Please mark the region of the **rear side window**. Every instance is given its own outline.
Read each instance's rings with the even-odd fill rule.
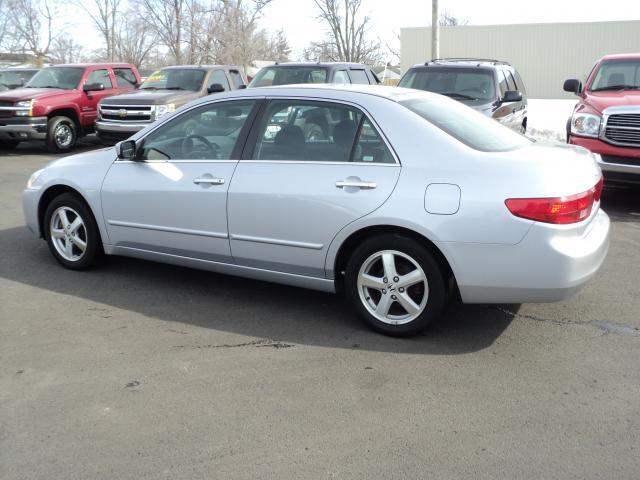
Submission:
[[[86,85],[91,84],[103,84],[105,89],[109,89],[113,88],[112,83],[107,70],[106,69],[102,70],[96,70],[90,73],[85,83]]]
[[[509,90],[517,90],[517,87],[514,79],[509,70],[504,70],[504,73],[507,79],[507,85]]]
[[[313,66],[314,67],[305,66],[300,67],[266,67],[260,70],[251,82],[249,87],[258,87],[276,85],[300,84],[315,83],[327,83],[327,79],[328,73],[326,68]]]
[[[333,81],[332,83],[337,84],[347,84],[351,83],[347,73],[346,70],[340,70],[335,72],[334,76]]]
[[[256,160],[313,161],[394,163],[394,159],[383,140],[372,124],[361,111],[353,107],[335,103],[297,100],[279,100],[270,102],[258,130],[257,142],[252,157]]]
[[[245,84],[245,83],[239,71],[235,70],[230,70],[229,73],[233,84],[236,89]]]
[[[514,70],[515,77],[517,86],[517,89],[521,92],[523,96],[526,95],[526,91],[524,83],[522,79],[517,70]]]
[[[532,141],[513,131],[490,118],[457,102],[446,99],[434,97],[415,97],[399,102],[404,106],[424,119],[459,141],[476,150],[488,152],[498,152],[512,150],[530,145]]]
[[[218,84],[222,85],[225,90],[226,91],[230,90],[230,86],[227,78],[223,70],[216,70],[212,72],[208,82],[208,87],[210,87],[214,84]]]
[[[366,70],[360,69],[352,69],[350,70],[350,74],[352,81],[352,83],[357,84],[368,84],[370,83],[365,71]]]
[[[137,81],[135,76],[132,70],[128,68],[114,68],[113,71],[116,78],[117,85],[119,88],[123,88],[132,87],[136,85]]]

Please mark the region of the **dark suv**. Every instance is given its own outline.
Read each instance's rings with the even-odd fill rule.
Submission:
[[[495,60],[462,58],[437,59],[411,67],[400,80],[399,86],[424,90],[448,96],[465,104],[517,131],[525,133],[527,125],[527,102],[525,86],[518,72],[506,62]]]
[[[321,83],[348,84],[379,84],[380,80],[369,67],[361,64],[351,63],[327,62],[320,63],[303,62],[301,63],[278,63],[261,68],[249,84],[249,88],[293,84]]]
[[[245,81],[238,67],[222,65],[208,65],[188,66],[168,66],[150,74],[136,91],[122,95],[112,96],[101,101],[99,105],[99,118],[96,124],[96,133],[103,143],[112,144],[125,139],[152,123],[161,117],[172,112],[188,102],[214,93],[245,88]]]

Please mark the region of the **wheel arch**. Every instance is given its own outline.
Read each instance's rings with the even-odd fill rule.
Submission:
[[[448,260],[441,250],[436,246],[434,242],[422,234],[412,229],[396,225],[388,225],[374,225],[361,228],[353,232],[341,243],[333,262],[334,276],[337,291],[341,291],[347,262],[359,244],[366,239],[376,235],[387,234],[395,234],[407,237],[416,241],[428,249],[442,268],[445,278],[445,283],[449,289],[449,293],[458,292],[458,289],[455,275]]]
[[[39,199],[37,213],[38,217],[38,225],[40,232],[40,236],[44,238],[44,216],[47,208],[53,199],[62,194],[67,193],[72,193],[79,197],[87,206],[98,226],[99,227],[95,213],[94,213],[90,203],[78,190],[68,185],[62,184],[57,184],[48,187],[42,194]],[[97,229],[100,233],[100,228]]]
[[[61,108],[57,108],[53,109],[47,113],[48,120],[58,116],[64,116],[70,118],[75,123],[77,131],[77,135],[80,136],[82,127],[79,114],[74,108],[68,107]]]

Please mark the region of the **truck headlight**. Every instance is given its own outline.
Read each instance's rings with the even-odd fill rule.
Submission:
[[[582,136],[591,137],[598,137],[601,123],[601,117],[597,115],[585,113],[574,113],[571,120],[571,133]]]
[[[154,117],[156,120],[167,114],[175,111],[175,104],[171,103],[172,104],[159,105],[155,105],[154,108]]]
[[[16,116],[32,116],[33,105],[34,101],[33,100],[30,100],[26,101],[22,101],[15,103],[15,107],[23,109],[24,110],[16,110]]]

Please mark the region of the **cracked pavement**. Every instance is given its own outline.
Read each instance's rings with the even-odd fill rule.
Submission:
[[[389,339],[366,330],[338,296],[116,257],[97,270],[81,273],[64,270],[55,263],[44,242],[33,238],[23,225],[20,194],[30,174],[52,158],[38,144],[26,144],[11,154],[0,153],[0,398],[0,479],[12,479],[390,478],[451,478],[638,479],[640,462],[640,190],[605,190],[603,206],[613,220],[610,252],[598,276],[576,296],[562,303],[513,305],[452,305],[444,318],[423,335],[412,339]],[[96,142],[89,136],[83,146],[93,148]]]

